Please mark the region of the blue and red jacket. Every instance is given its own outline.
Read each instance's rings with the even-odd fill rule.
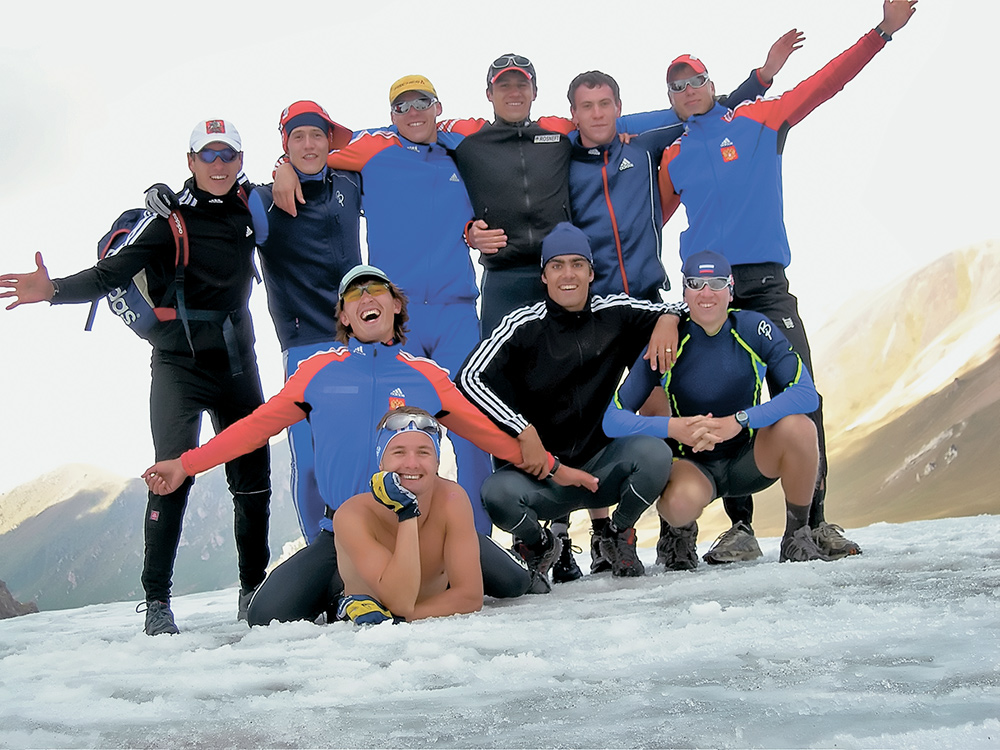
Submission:
[[[474,270],[462,233],[473,212],[465,185],[452,157],[453,148],[461,141],[461,136],[439,133],[437,143],[419,144],[407,140],[391,127],[386,129],[359,131],[351,142],[341,150],[331,152],[327,162],[331,168],[360,172],[362,176],[362,201],[367,222],[367,239],[370,263],[382,269],[409,297],[411,304],[431,303],[474,302],[478,296]]]
[[[582,145],[578,132],[572,135],[573,148],[569,174],[570,201],[574,224],[584,231],[590,241],[594,259],[595,279],[591,286],[591,293],[597,295],[625,293],[637,298],[659,301],[658,289],[670,289],[661,259],[663,217],[657,179],[658,166],[664,150],[683,134],[683,124],[671,109],[623,116],[618,119],[618,132],[641,133],[625,145],[616,137],[610,144],[589,148]],[[729,102],[756,98],[767,90],[755,70],[728,97]]]
[[[397,345],[367,344],[351,339],[349,346],[340,346],[302,361],[280,391],[248,416],[218,434],[206,444],[181,454],[184,470],[192,476],[265,445],[271,436],[307,417],[313,434],[316,478],[324,501],[334,510],[354,494],[367,491],[369,478],[379,469],[375,454],[375,425],[388,410],[404,405],[418,406],[435,415],[444,426],[506,462],[521,463],[521,453],[517,439],[500,430],[459,392],[446,371],[429,359],[412,356]],[[329,518],[320,525],[332,531]]]
[[[838,93],[886,44],[873,30],[811,77],[779,97],[745,103],[732,110],[717,104],[705,115],[693,116],[685,122],[685,134],[665,151],[660,164],[659,183],[664,216],[670,217],[679,201],[685,206],[689,227],[680,236],[681,259],[706,248],[724,254],[731,264],[779,263],[786,267],[790,261],[790,250],[783,220],[781,158],[787,131],[818,106]]]

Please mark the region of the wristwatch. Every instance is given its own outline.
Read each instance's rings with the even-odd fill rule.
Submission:
[[[744,429],[748,427],[749,417],[745,410],[741,410],[736,412],[734,416],[736,420],[740,427]]]

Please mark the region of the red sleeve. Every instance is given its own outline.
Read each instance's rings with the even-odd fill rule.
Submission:
[[[204,445],[186,452],[181,456],[182,466],[190,477],[250,452],[266,444],[269,438],[306,417],[306,413],[299,404],[304,402],[304,390],[313,376],[332,359],[341,360],[349,355],[346,349],[340,348],[303,361],[278,393],[247,416],[221,432]]]
[[[392,131],[377,131],[373,133],[363,133],[356,137],[346,146],[342,149],[329,152],[327,163],[330,168],[351,171],[360,172],[370,159],[386,148],[399,146],[399,140]]]
[[[489,124],[489,121],[479,118],[468,118],[466,119],[451,119],[439,121],[437,129],[443,132],[453,132],[461,135],[466,136],[476,133],[484,127]]]
[[[779,97],[745,104],[736,108],[734,116],[746,116],[775,130],[785,125],[790,127],[796,125],[818,106],[831,98],[859,73],[886,44],[873,29],[850,48],[835,58],[816,73]]]
[[[658,178],[663,222],[665,224],[672,216],[680,204],[680,197],[676,192],[669,174],[669,164],[678,154],[680,150],[679,140],[674,142],[662,155],[658,174]]]
[[[428,360],[412,359],[409,364],[427,377],[437,392],[442,405],[442,411],[439,421],[446,427],[488,453],[513,464],[519,464],[523,459],[517,439],[500,430],[496,425],[460,393],[445,371]],[[549,455],[550,469],[555,460]]]
[[[567,135],[577,129],[571,120],[562,117],[552,116],[546,116],[539,119],[537,122],[539,126],[547,130]]]

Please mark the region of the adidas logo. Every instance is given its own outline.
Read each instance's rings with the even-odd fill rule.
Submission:
[[[589,155],[596,156],[600,156],[601,152],[600,149],[596,148],[592,148],[587,151],[588,156]]]
[[[454,182],[460,182],[460,180],[456,173],[453,173],[449,179],[449,181]]]
[[[401,389],[397,387],[393,391],[389,392],[391,397],[396,397],[405,398],[405,395]]]
[[[250,237],[253,233],[252,227],[248,226],[246,228],[246,237]]]
[[[363,346],[359,345],[352,350],[352,353],[357,354],[363,356],[365,356],[365,352]]]
[[[724,139],[724,141],[720,144],[720,148],[723,148],[728,146],[732,146],[733,144],[729,138],[728,137]]]
[[[620,172],[630,168],[634,168],[634,164],[630,162],[627,158],[623,158],[619,166],[618,171]]]
[[[407,146],[406,148],[409,150],[420,153],[419,152],[419,148],[415,146]]]

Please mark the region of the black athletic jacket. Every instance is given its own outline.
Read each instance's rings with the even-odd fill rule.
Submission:
[[[189,234],[190,256],[185,272],[184,291],[188,309],[228,312],[241,337],[241,344],[253,343],[247,304],[254,271],[251,257],[256,243],[250,214],[245,201],[235,188],[225,196],[217,197],[198,189],[190,177],[178,197]],[[176,245],[167,221],[147,212],[130,233],[125,243],[115,255],[104,258],[91,268],[71,276],[54,280],[58,290],[52,304],[75,303],[96,299],[126,284],[145,268],[150,300],[160,305],[175,273]],[[194,351],[227,350],[221,323],[190,320]],[[191,351],[181,322],[176,320],[161,324],[153,342],[157,349],[164,352],[190,355]]]
[[[460,391],[506,432],[516,436],[530,424],[534,425],[546,449],[571,466],[580,466],[610,442],[600,427],[604,412],[614,393],[626,368],[630,367],[643,351],[658,319],[665,313],[680,314],[681,306],[646,302],[619,294],[606,297],[592,297],[588,309],[573,313],[549,300],[509,312],[493,333],[470,354],[455,380]]]

